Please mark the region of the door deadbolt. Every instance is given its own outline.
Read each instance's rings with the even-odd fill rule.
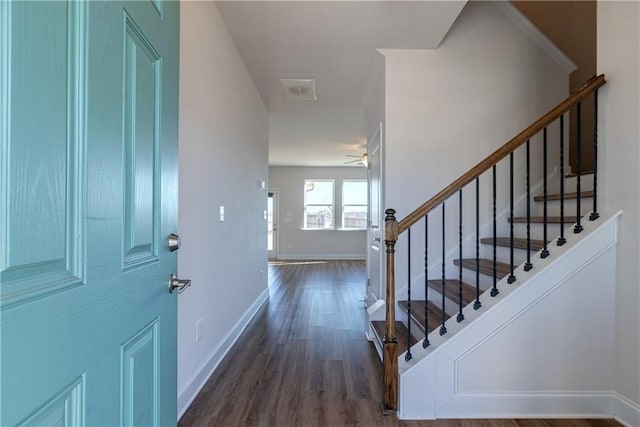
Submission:
[[[179,235],[175,234],[176,233],[171,233],[168,237],[168,247],[171,252],[178,250],[180,248],[181,242]]]

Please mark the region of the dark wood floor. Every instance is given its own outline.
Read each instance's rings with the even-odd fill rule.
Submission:
[[[179,427],[198,426],[412,426],[449,427],[607,427],[620,425],[611,420],[447,420],[403,422],[392,416],[383,416],[380,411],[382,366],[373,345],[364,338],[365,312],[362,300],[365,292],[365,263],[360,261],[297,262],[273,263],[269,266],[270,300],[259,312],[206,384],[179,423]]]

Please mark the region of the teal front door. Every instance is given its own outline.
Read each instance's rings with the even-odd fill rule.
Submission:
[[[0,2],[0,425],[69,426],[176,425],[176,294],[168,291],[169,276],[176,271],[176,254],[167,248],[167,236],[177,229],[178,45],[179,8],[177,2],[149,1],[43,2]]]

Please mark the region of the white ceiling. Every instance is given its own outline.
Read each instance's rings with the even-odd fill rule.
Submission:
[[[340,166],[350,159],[346,155],[362,155],[366,150],[363,98],[365,87],[377,48],[411,48],[430,49],[438,46],[462,9],[466,1],[219,1],[218,5],[236,45],[269,112],[269,165]],[[285,99],[280,82],[281,78],[316,79],[318,101],[294,101]]]

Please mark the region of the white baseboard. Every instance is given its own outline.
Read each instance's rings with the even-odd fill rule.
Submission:
[[[197,395],[236,341],[262,306],[269,298],[269,290],[267,287],[257,298],[236,323],[219,345],[211,354],[203,365],[192,378],[188,381],[186,385],[178,394],[178,400],[177,404],[178,410],[178,420],[181,418]]]
[[[614,403],[613,394],[605,392],[581,393],[566,393],[550,392],[548,393],[518,393],[457,396],[455,407],[435,412],[411,412],[398,414],[401,420],[425,419],[537,419],[541,418],[556,419],[611,419]]]
[[[497,419],[508,418],[524,418],[535,419],[540,418],[561,419],[584,418],[595,419],[607,419],[612,417],[625,427],[640,427],[640,405],[631,401],[616,393],[589,393],[566,394],[554,393],[543,394],[543,393],[515,395],[501,395],[469,396],[463,397],[465,410],[461,411],[440,411],[436,413],[417,412],[400,414],[399,418],[405,420],[463,418],[470,419],[493,418]],[[482,408],[495,408],[502,407],[504,411],[486,411]]]
[[[537,393],[508,394],[457,396],[455,408],[438,411],[437,418],[519,418],[582,419],[603,419],[612,417],[613,403],[613,397],[611,393],[601,392],[590,393],[586,392],[580,393],[537,392]],[[492,408],[487,410],[483,408]]]
[[[362,253],[358,254],[284,254],[280,253],[278,259],[279,260],[365,260],[367,255]]]
[[[627,399],[623,396],[616,393],[614,403],[614,416],[615,420],[627,427],[636,427],[640,426],[640,405]]]
[[[595,392],[572,394],[550,393],[546,394],[542,393],[513,395],[462,396],[464,402],[458,406],[466,408],[462,410],[431,412],[412,412],[399,414],[399,418],[403,420],[449,419],[500,418],[546,418],[569,419],[577,418],[604,419],[613,418],[625,427],[640,427],[640,405],[616,393],[599,393]],[[482,408],[496,408],[494,407],[510,408],[504,411],[484,410]]]

